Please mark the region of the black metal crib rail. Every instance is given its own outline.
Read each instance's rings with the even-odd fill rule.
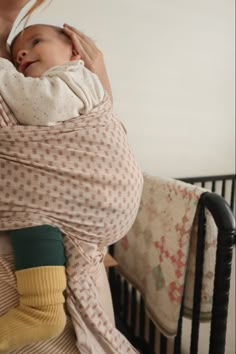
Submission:
[[[190,354],[200,354],[199,349],[200,307],[204,253],[205,227],[206,226],[205,213],[206,208],[210,211],[215,221],[218,231],[218,236],[216,260],[212,314],[210,328],[209,349],[208,354],[224,354],[225,350],[226,329],[227,321],[232,255],[235,231],[235,220],[231,209],[227,202],[219,195],[215,193],[207,192],[201,196],[199,203],[199,222],[198,239],[196,259],[196,271],[191,325]],[[112,294],[117,327],[142,354],[167,354],[168,340],[164,335],[159,333],[152,321],[146,316],[144,301],[139,292],[120,274],[116,268],[109,269],[109,278]],[[183,312],[183,305],[182,307],[178,326],[178,331],[173,344],[173,354],[181,354],[181,348]],[[158,349],[156,342],[158,335]]]
[[[235,217],[236,201],[236,175],[234,174],[228,174],[226,175],[221,175],[203,176],[197,177],[179,178],[179,180],[192,184],[198,185],[209,190],[213,192],[215,192],[223,197],[229,205]],[[234,239],[234,243],[236,246],[236,234],[235,232]]]
[[[178,179],[191,184],[195,184],[201,186],[202,188],[206,188],[213,192],[215,192],[223,197],[228,203],[229,204],[232,211],[235,212],[235,202],[236,184],[235,186],[236,175],[234,174],[230,174],[226,175],[218,175],[197,177],[179,178]]]

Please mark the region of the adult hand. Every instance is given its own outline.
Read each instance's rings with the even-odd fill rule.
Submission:
[[[112,93],[110,84],[104,60],[103,53],[98,49],[93,41],[86,35],[75,28],[65,23],[63,28],[64,32],[68,35],[72,42],[73,48],[79,55],[80,53],[81,58],[84,62],[87,68],[98,76],[103,86],[105,91],[107,91],[112,99]]]

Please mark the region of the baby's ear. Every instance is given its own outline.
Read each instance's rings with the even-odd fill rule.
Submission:
[[[81,55],[75,50],[73,48],[72,52],[71,61],[73,60],[77,60],[81,59]]]

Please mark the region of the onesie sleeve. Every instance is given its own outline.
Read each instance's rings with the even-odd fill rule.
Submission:
[[[61,66],[57,66],[47,71],[44,75],[50,78],[56,77],[61,79],[70,90],[81,100],[82,104],[80,111],[81,114],[85,114],[89,112],[101,102],[104,98],[105,93],[102,85],[97,75],[93,73],[89,70],[82,64],[80,60],[75,61],[71,61]]]
[[[67,120],[78,116],[87,111],[86,106],[90,109],[93,107],[93,104],[89,104],[91,100],[91,93],[88,100],[87,94],[83,95],[79,95],[72,89],[68,85],[63,78],[56,74],[58,70],[60,73],[63,68],[54,70],[54,74],[50,75],[50,71],[53,73],[53,69],[49,71],[49,75],[46,75],[40,78],[34,78],[26,77],[17,71],[14,66],[10,61],[0,58],[0,93],[12,111],[19,123],[26,125],[53,125],[59,122]]]

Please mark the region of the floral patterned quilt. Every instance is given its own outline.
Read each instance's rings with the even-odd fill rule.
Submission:
[[[116,244],[115,251],[115,257],[119,264],[119,269],[142,293],[148,313],[156,325],[164,335],[169,336],[176,335],[181,304],[185,286],[184,312],[189,315],[192,309],[193,299],[193,289],[195,270],[195,255],[198,226],[197,228],[198,201],[200,197],[206,190],[196,186],[172,179],[145,175],[143,192],[139,212],[131,229],[125,237]],[[203,284],[201,307],[201,318],[205,320],[210,319],[212,304],[213,286],[216,246],[216,226],[210,214],[206,209],[206,242],[204,259]]]

